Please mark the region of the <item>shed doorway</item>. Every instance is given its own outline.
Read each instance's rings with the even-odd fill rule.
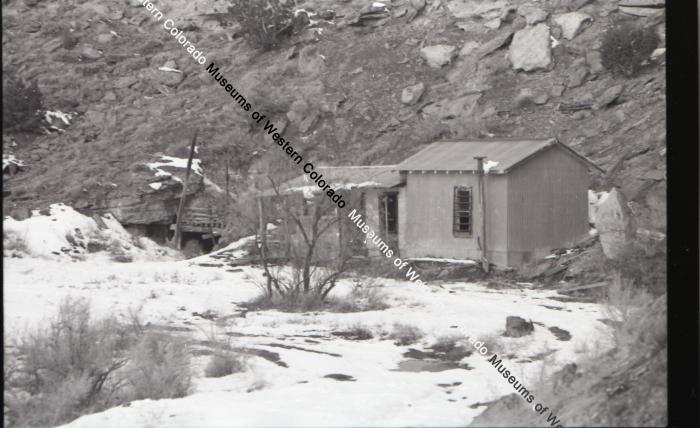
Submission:
[[[379,222],[381,235],[385,237],[385,242],[393,248],[397,248],[398,240],[398,224],[399,220],[398,215],[398,192],[385,192],[379,194]]]

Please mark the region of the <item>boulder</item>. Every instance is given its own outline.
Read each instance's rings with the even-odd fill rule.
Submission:
[[[413,8],[417,11],[418,11],[422,10],[425,6],[426,3],[425,0],[411,0],[410,2]]]
[[[480,59],[488,55],[492,52],[496,50],[509,43],[513,36],[513,31],[505,31],[493,37],[488,41],[484,43],[476,50],[476,57]]]
[[[546,69],[552,62],[549,27],[545,24],[537,24],[537,25],[525,28],[516,32],[511,43],[508,57],[514,70],[530,71],[538,69]]]
[[[286,115],[290,122],[295,123],[299,123],[304,120],[305,117],[307,117],[310,107],[306,101],[302,99],[298,99],[291,103],[289,110]]]
[[[665,5],[665,0],[621,0],[619,3],[619,10],[624,13],[635,16],[644,17],[654,17],[662,15],[664,13]]]
[[[525,18],[527,25],[533,25],[543,21],[547,19],[548,13],[542,9],[538,7],[529,4],[518,6],[517,12]]]
[[[501,25],[501,19],[502,18],[498,17],[484,23],[484,26],[490,29],[499,29]]]
[[[420,98],[424,92],[425,86],[421,81],[420,83],[404,88],[401,95],[401,102],[405,104],[413,104],[417,102]]]
[[[588,23],[592,21],[592,17],[586,14],[579,12],[572,12],[564,14],[556,15],[553,20],[562,30],[562,34],[566,39],[571,40],[583,29],[583,24]]]
[[[564,85],[556,84],[551,87],[550,91],[550,95],[553,97],[560,97],[565,89]]]
[[[459,54],[460,57],[465,56],[469,56],[471,53],[475,52],[478,47],[479,47],[479,43],[475,41],[466,41],[462,48],[460,49]]]
[[[590,68],[590,71],[593,73],[598,74],[604,71],[604,68],[602,64],[602,60],[601,53],[596,50],[588,50],[586,53],[586,62]]]
[[[138,82],[139,80],[137,77],[133,76],[125,76],[117,79],[113,81],[113,86],[118,89],[128,88],[129,87],[134,84]]]
[[[114,35],[110,33],[104,33],[97,35],[96,39],[98,43],[103,44],[109,43],[110,42],[114,39]]]
[[[625,87],[621,84],[610,87],[607,89],[599,96],[595,106],[596,109],[600,109],[605,107],[611,104],[616,101],[618,97],[622,94]]]
[[[91,60],[95,60],[99,59],[103,56],[102,52],[90,46],[84,46],[81,50],[80,55],[82,58]]]
[[[611,259],[615,259],[621,254],[628,243],[634,236],[635,231],[634,222],[631,216],[631,211],[624,196],[614,187],[609,193],[608,197],[599,205],[596,215],[596,228],[598,231],[601,244],[605,256]]]
[[[578,64],[580,65],[574,67],[571,71],[568,77],[567,84],[567,88],[575,88],[580,86],[584,83],[586,78],[588,75],[588,71],[587,67],[583,64]]]
[[[331,20],[335,18],[336,14],[334,10],[322,10],[318,12],[319,19],[320,18],[326,20]]]
[[[478,106],[478,101],[482,94],[471,94],[453,99],[444,99],[432,104],[427,105],[423,110],[423,113],[435,120],[447,120],[451,118],[458,118],[461,120],[465,121],[474,115]]]
[[[525,336],[530,334],[534,331],[534,327],[533,323],[522,318],[517,316],[508,316],[506,319],[506,330],[503,336],[512,337],[520,337]]]
[[[514,107],[519,108],[532,104],[541,105],[546,103],[549,99],[549,95],[545,92],[537,92],[529,88],[523,88],[515,99],[514,102]]]
[[[163,67],[156,70],[150,70],[148,74],[151,81],[158,84],[162,84],[171,87],[176,87],[184,80],[185,76],[182,71]]]
[[[426,60],[427,64],[432,68],[439,68],[450,63],[453,57],[456,53],[456,49],[454,46],[442,44],[428,46],[421,48],[421,57]]]
[[[484,20],[489,20],[501,16],[504,9],[508,2],[505,0],[491,0],[487,1],[475,0],[448,0],[446,5],[450,12],[457,18],[469,18],[478,17]]]

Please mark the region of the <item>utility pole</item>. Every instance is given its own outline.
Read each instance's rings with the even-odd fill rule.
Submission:
[[[177,218],[175,232],[173,239],[177,249],[181,249],[182,245],[181,238],[182,218],[184,213],[184,209],[187,189],[190,175],[193,158],[196,146],[196,142],[198,133],[198,129],[195,129],[192,139],[187,165],[186,173],[181,196],[177,213]]]
[[[477,161],[478,187],[480,211],[480,238],[479,242],[482,254],[481,257],[482,268],[487,274],[489,271],[489,263],[487,257],[486,223],[484,180],[484,161],[485,157],[481,156],[477,156],[473,158]]]

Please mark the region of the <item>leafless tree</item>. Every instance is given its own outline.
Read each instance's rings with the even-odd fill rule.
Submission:
[[[256,238],[258,252],[266,278],[265,291],[269,299],[276,295],[284,299],[295,299],[302,296],[315,298],[322,302],[336,286],[339,276],[346,270],[350,256],[344,245],[340,220],[340,214],[335,204],[321,193],[306,201],[308,211],[305,213],[302,205],[291,202],[289,195],[283,195],[274,179],[268,176],[278,201],[283,205],[285,220],[285,258],[290,266],[273,266],[275,258],[269,250],[266,222],[261,199],[259,203],[260,226]],[[328,236],[336,229],[338,233],[337,255],[329,256],[321,253],[320,243],[323,238]]]

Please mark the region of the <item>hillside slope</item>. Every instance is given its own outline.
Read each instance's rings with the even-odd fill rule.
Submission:
[[[632,204],[642,228],[665,230],[665,69],[662,56],[652,61],[638,77],[629,79],[613,75],[601,66],[599,50],[603,32],[616,20],[629,20],[655,29],[664,39],[663,17],[639,17],[620,12],[617,1],[556,0],[547,2],[452,0],[386,2],[380,14],[390,19],[356,19],[371,8],[370,1],[296,1],[311,15],[311,22],[273,51],[261,52],[250,47],[224,12],[228,2],[212,0],[190,1],[176,0],[155,2],[228,76],[235,77],[236,86],[256,107],[286,125],[285,136],[318,164],[395,163],[437,138],[482,137],[557,137],[601,165],[609,173],[595,178],[595,189],[619,185]],[[3,7],[3,68],[27,79],[37,79],[47,110],[75,113],[63,131],[39,134],[3,134],[4,148],[26,164],[20,173],[5,180],[6,215],[60,201],[84,210],[128,206],[135,214],[144,208],[148,196],[159,193],[150,186],[154,172],[143,166],[163,155],[185,157],[190,136],[196,127],[200,130],[199,154],[208,178],[222,185],[227,158],[234,170],[234,187],[238,193],[254,186],[253,174],[269,170],[296,173],[206,73],[137,2],[44,1],[11,1]],[[551,31],[550,47],[527,43],[514,46],[514,31],[543,25]],[[551,61],[546,67],[529,71],[515,70],[509,57],[538,58],[550,51]],[[417,100],[401,101],[404,88],[422,83],[424,91]],[[575,11],[585,16],[577,33],[569,40],[572,15],[563,15]],[[443,51],[452,52],[440,67]]]

